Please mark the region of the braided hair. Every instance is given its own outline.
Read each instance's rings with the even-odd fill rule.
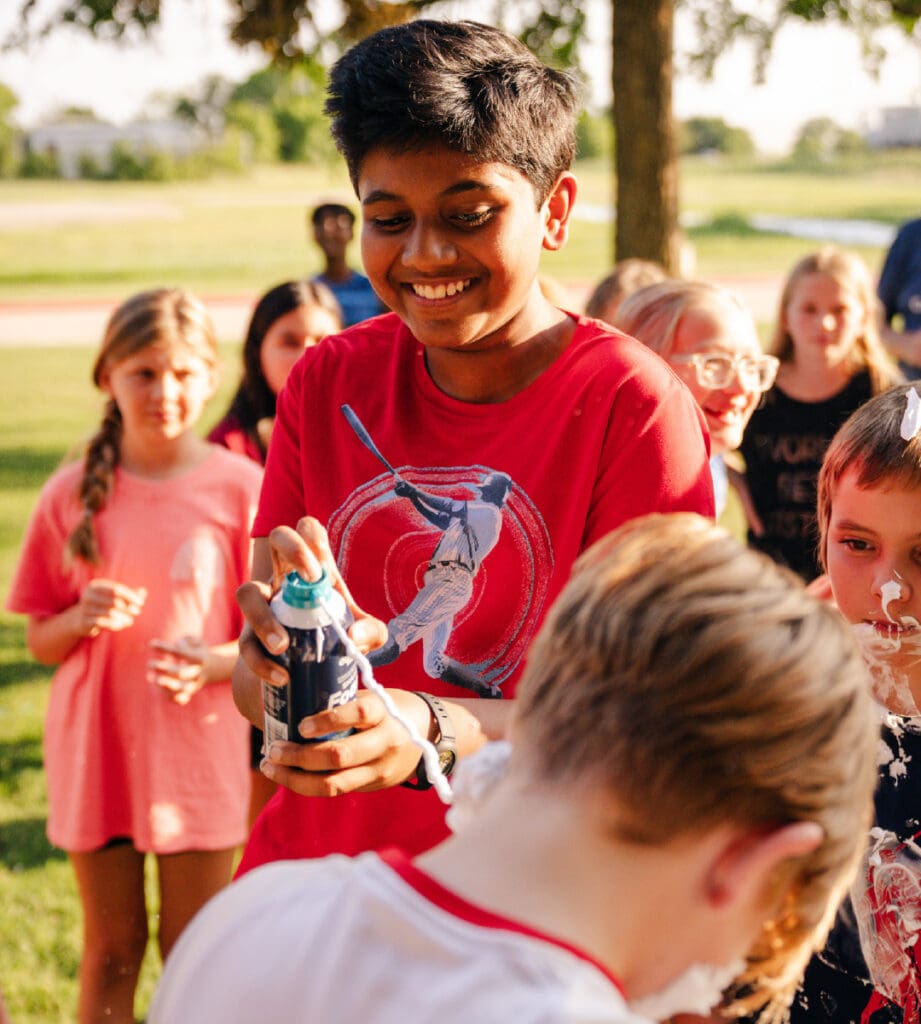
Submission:
[[[189,347],[213,370],[218,362],[216,337],[209,314],[201,301],[185,290],[163,288],[140,293],[128,299],[113,312],[107,324],[92,374],[94,384],[101,388],[108,371],[128,357],[152,345],[176,343]],[[66,551],[71,558],[79,558],[93,565],[99,564],[100,558],[93,518],[105,507],[113,487],[115,470],[120,460],[123,424],[121,412],[113,398],[106,403],[99,428],[87,443],[84,459],[84,471],[77,486],[82,512],[81,518],[68,539]]]

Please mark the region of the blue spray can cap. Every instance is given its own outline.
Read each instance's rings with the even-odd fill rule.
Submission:
[[[315,608],[332,597],[332,586],[328,576],[324,570],[318,580],[314,581],[305,580],[297,571],[289,572],[285,577],[282,589],[282,598],[288,606],[298,608]]]

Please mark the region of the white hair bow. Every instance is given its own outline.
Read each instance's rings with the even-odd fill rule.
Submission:
[[[921,397],[913,387],[906,392],[906,406],[900,426],[900,434],[903,440],[910,441],[916,436],[921,428]]]

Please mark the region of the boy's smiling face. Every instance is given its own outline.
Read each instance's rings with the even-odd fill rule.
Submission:
[[[363,213],[361,244],[364,268],[382,301],[400,316],[420,343],[428,348],[465,351],[513,346],[530,340],[560,316],[542,297],[536,280],[542,248],[558,249],[565,241],[575,184],[571,175],[562,175],[544,204],[538,209],[532,185],[520,171],[503,163],[483,162],[449,148],[434,146],[421,151],[372,150],[363,161],[357,184]]]

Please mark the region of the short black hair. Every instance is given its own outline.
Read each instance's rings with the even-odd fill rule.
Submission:
[[[331,131],[356,189],[361,165],[370,150],[380,148],[403,152],[440,144],[487,162],[499,162],[518,169],[532,184],[540,206],[560,174],[569,168],[576,152],[575,124],[580,102],[579,88],[573,75],[544,65],[521,41],[499,29],[472,21],[439,21],[422,19],[378,31],[348,50],[332,67],[325,110],[331,119]]]
[[[311,223],[316,227],[322,220],[328,216],[347,216],[353,225],[356,219],[355,213],[345,204],[329,202],[318,205],[312,210],[311,217]]]

